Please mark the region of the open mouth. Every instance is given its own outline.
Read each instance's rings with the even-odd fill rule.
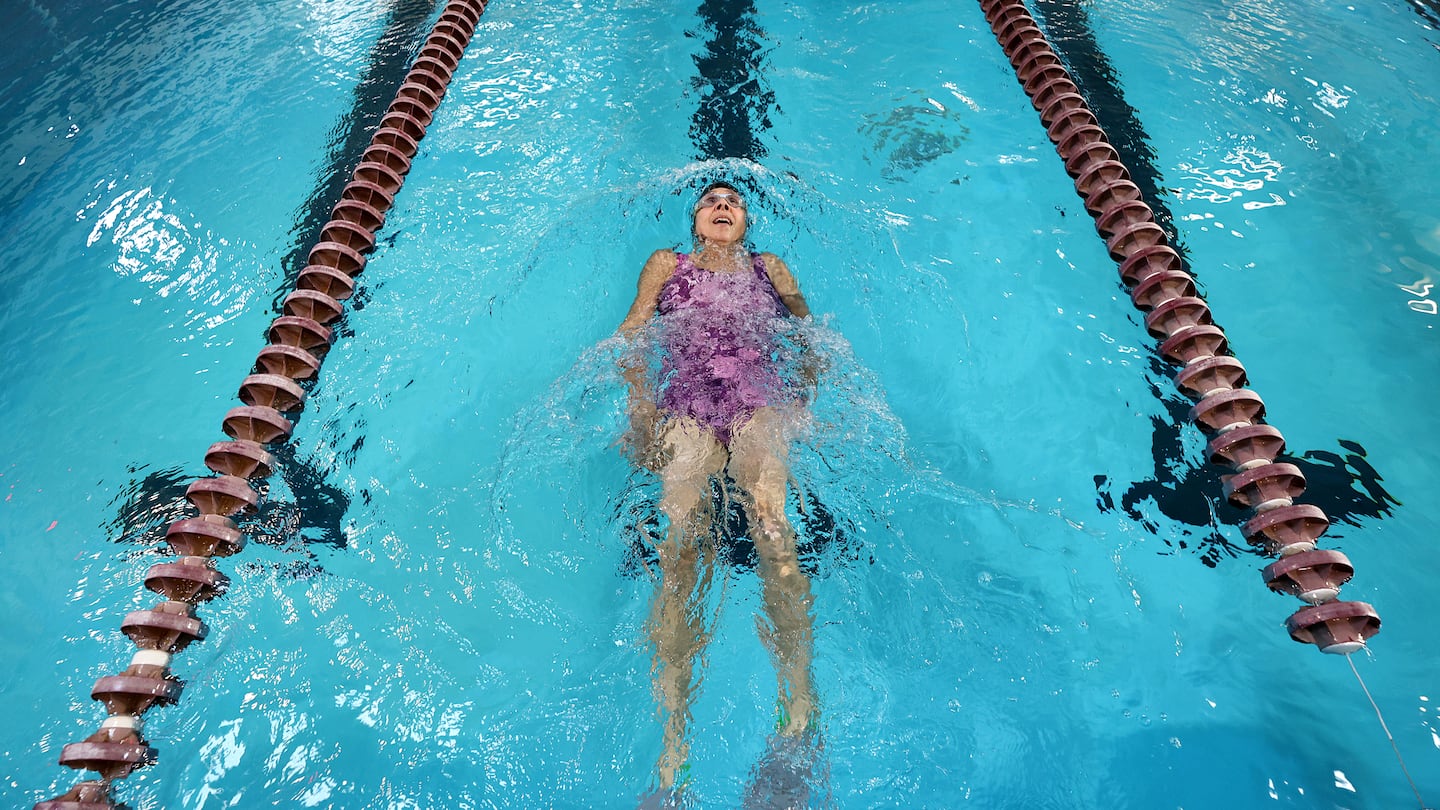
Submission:
[[[712,224],[719,224],[730,225],[734,224],[733,220],[730,217],[721,215],[723,216],[718,216],[712,219]]]

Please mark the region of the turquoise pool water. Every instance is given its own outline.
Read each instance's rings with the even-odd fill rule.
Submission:
[[[211,636],[176,657],[183,698],[146,716],[160,760],[118,787],[132,807],[627,807],[646,787],[659,745],[642,627],[653,587],[630,550],[655,485],[632,473],[611,446],[622,420],[609,343],[647,254],[682,241],[693,187],[721,171],[758,187],[756,240],[793,266],[838,358],[816,405],[817,432],[796,455],[796,479],[830,517],[801,520],[816,544],[817,671],[833,807],[1384,808],[1416,805],[1387,741],[1345,662],[1291,642],[1280,624],[1300,603],[1267,592],[1217,484],[1175,390],[1038,121],[975,4],[757,4],[743,14],[751,82],[729,108],[699,84],[715,6],[583,1],[489,8],[416,160],[243,553],[222,562],[231,590],[201,610]],[[5,804],[27,807],[77,780],[54,763],[62,746],[94,731],[104,713],[88,689],[130,658],[119,620],[155,599],[139,585],[248,368],[333,191],[332,172],[437,12],[424,2],[32,2],[13,12],[13,42],[0,61],[1,331],[9,385],[0,387],[0,551],[8,723],[0,734]],[[1033,5],[1112,130],[1144,167],[1217,316],[1295,455],[1309,454],[1310,500],[1338,519],[1324,544],[1347,552],[1358,570],[1343,596],[1373,602],[1386,624],[1358,664],[1428,802],[1440,794],[1431,595],[1440,445],[1434,437],[1440,252],[1436,10],[1429,3],[1130,2]],[[734,807],[774,725],[774,674],[753,630],[759,587],[743,565],[728,574],[695,714],[690,794],[696,807]],[[700,104],[742,110],[745,159],[712,160],[727,131],[693,125]]]

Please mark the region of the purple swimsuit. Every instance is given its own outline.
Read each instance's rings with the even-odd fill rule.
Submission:
[[[658,305],[661,327],[662,366],[660,407],[671,413],[689,416],[710,429],[727,446],[734,429],[744,424],[758,408],[790,400],[778,363],[777,333],[780,321],[788,312],[769,279],[762,258],[753,253],[751,272],[716,273],[696,266],[688,254],[678,254],[675,272],[661,289]]]

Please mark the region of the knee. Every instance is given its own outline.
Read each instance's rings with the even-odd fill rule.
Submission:
[[[808,611],[811,606],[810,579],[803,569],[794,545],[791,543],[781,547],[773,547],[768,551],[760,551],[759,566],[768,608],[774,614],[777,610],[785,616],[797,611]]]
[[[784,577],[799,573],[798,558],[794,534],[785,520],[782,512],[768,512],[757,510],[755,517],[756,525],[752,529],[751,535],[761,564],[778,576]]]
[[[663,577],[667,580],[693,579],[695,567],[698,561],[699,552],[695,543],[676,536],[673,536],[657,544],[656,549]]]
[[[694,485],[667,487],[660,500],[660,509],[670,521],[672,526],[690,520],[699,510],[702,500],[701,487]]]
[[[784,547],[792,534],[785,512],[784,490],[762,490],[750,494],[750,515],[756,524],[754,533],[758,536],[758,540],[769,546]]]

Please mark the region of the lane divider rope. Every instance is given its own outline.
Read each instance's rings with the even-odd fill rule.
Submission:
[[[1248,543],[1279,559],[1262,570],[1270,590],[1295,596],[1308,604],[1285,620],[1291,638],[1329,653],[1348,654],[1364,648],[1366,640],[1378,631],[1381,620],[1371,604],[1338,600],[1339,588],[1353,576],[1353,566],[1343,553],[1316,548],[1317,541],[1330,525],[1327,515],[1315,505],[1296,503],[1307,485],[1300,468],[1278,460],[1286,447],[1282,433],[1264,421],[1265,403],[1248,385],[1245,367],[1230,353],[1227,339],[1160,225],[1079,89],[1021,0],[980,0],[985,17],[1039,116],[1120,271],[1120,275],[1164,359],[1181,367],[1174,378],[1177,387],[1195,402],[1188,415],[1208,437],[1208,459],[1234,471],[1222,477],[1223,494],[1235,506],[1253,511],[1241,528]]]
[[[1236,507],[1253,511],[1241,528],[1248,543],[1279,559],[1261,572],[1270,590],[1294,596],[1307,603],[1284,622],[1292,640],[1316,645],[1322,652],[1344,655],[1376,713],[1421,809],[1427,808],[1380,711],[1350,657],[1378,632],[1381,619],[1370,603],[1338,600],[1339,589],[1354,575],[1353,565],[1342,552],[1317,549],[1317,540],[1329,527],[1328,517],[1315,505],[1296,503],[1307,485],[1299,467],[1277,460],[1286,448],[1282,433],[1264,421],[1264,402],[1248,385],[1245,367],[1231,354],[1227,340],[1167,236],[1070,75],[1021,0],[979,0],[985,17],[1032,103],[1119,269],[1121,278],[1165,359],[1180,367],[1173,381],[1194,403],[1188,415],[1208,437],[1208,461],[1233,470],[1222,478],[1223,495]]]
[[[176,702],[183,687],[171,670],[173,656],[208,634],[208,628],[196,614],[197,605],[224,592],[229,579],[214,567],[214,558],[235,554],[245,546],[246,537],[232,517],[255,512],[260,499],[251,482],[269,476],[275,460],[264,447],[289,439],[294,425],[286,415],[301,410],[307,394],[300,381],[313,381],[334,337],[330,325],[338,319],[372,248],[429,125],[484,11],[487,0],[449,0],[371,138],[289,294],[267,332],[268,343],[257,355],[254,372],[242,380],[238,394],[242,404],[225,414],[221,427],[229,439],[210,445],[203,461],[216,476],[196,479],[185,493],[198,515],[177,520],[168,527],[166,539],[177,558],[151,566],[144,585],[165,599],[149,609],[131,612],[120,627],[138,648],[125,671],[96,680],[91,696],[104,704],[108,715],[96,733],[62,748],[60,764],[97,773],[100,778],[82,781],[63,794],[35,805],[36,810],[116,810],[111,783],[158,759],[142,735],[144,713],[152,707]]]

